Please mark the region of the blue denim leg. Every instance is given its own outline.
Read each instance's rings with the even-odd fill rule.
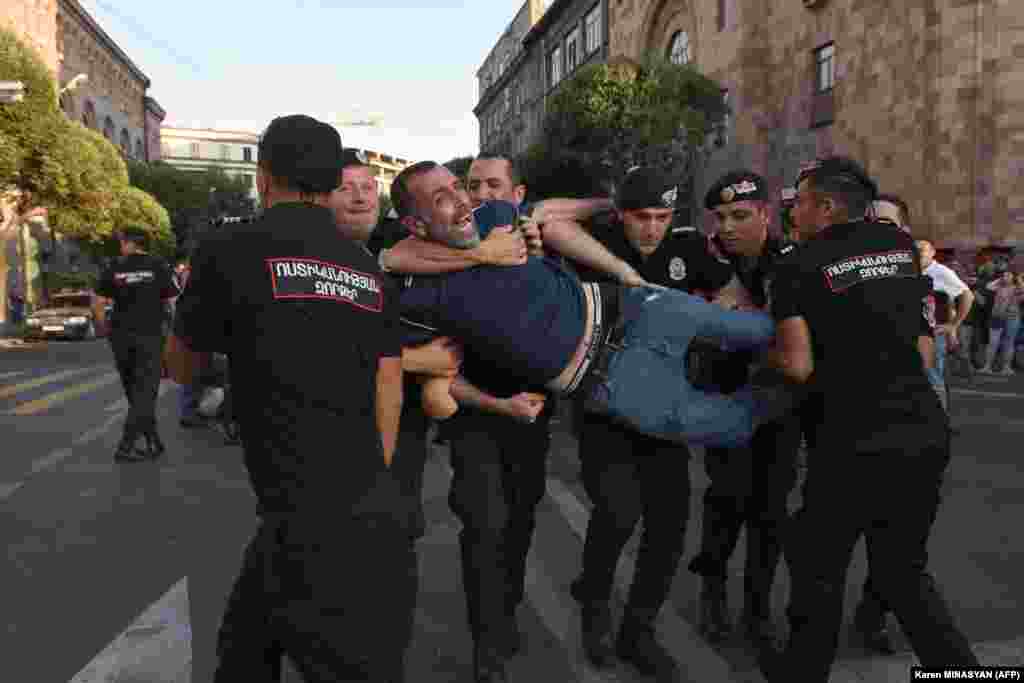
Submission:
[[[178,394],[179,414],[181,418],[190,417],[196,416],[197,402],[198,397],[195,385],[180,385]]]
[[[659,438],[691,445],[733,447],[748,443],[754,430],[755,401],[748,390],[729,395],[706,393],[695,390],[687,380],[686,356],[688,348],[694,337],[699,335],[722,343],[732,350],[755,348],[768,344],[774,335],[774,324],[766,314],[727,311],[680,292],[633,288],[623,292],[622,313],[624,325],[623,348],[612,355],[605,380],[597,387],[588,404],[589,409],[609,414],[641,432]]]

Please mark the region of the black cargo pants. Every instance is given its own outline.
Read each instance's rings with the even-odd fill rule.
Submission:
[[[742,528],[746,525],[747,539],[744,579],[744,589],[747,609],[762,617],[767,617],[772,586],[783,547],[788,519],[787,498],[795,485],[797,476],[797,458],[801,441],[801,424],[798,415],[758,428],[749,447],[733,449],[706,449],[705,468],[711,482],[704,495],[701,549],[689,565],[690,570],[703,577],[723,580],[727,578],[729,560],[736,547]]]
[[[948,608],[922,562],[940,498],[940,485],[949,457],[948,444],[907,448],[869,454],[828,452],[828,462],[817,468],[812,460],[805,488],[803,505],[793,519],[786,550],[792,585],[788,614],[791,630],[789,645],[778,668],[780,680],[826,683],[835,656],[842,619],[846,574],[854,546],[862,534],[876,550],[873,567],[875,588],[896,614],[921,664],[927,667],[978,665],[965,636],[958,630]]]
[[[457,421],[444,426],[450,440],[453,475],[448,504],[463,526],[459,537],[469,625],[475,641],[500,639],[501,633],[523,599],[526,561],[535,525],[535,509],[545,492],[547,455],[550,445],[549,423],[554,401],[549,400],[535,423],[526,425],[506,416],[469,410],[456,416]]]
[[[155,411],[161,377],[161,366],[164,337],[160,334],[144,334],[114,329],[109,339],[116,365],[129,406],[124,430],[125,438],[131,439],[140,434],[156,429]]]
[[[287,655],[305,683],[402,683],[403,659],[412,634],[417,584],[416,557],[404,523],[390,516],[321,520],[309,524],[286,518],[265,518],[245,552],[242,569],[229,598],[218,638],[218,664],[213,683],[281,683],[283,655]]]
[[[589,602],[607,602],[611,595],[617,563],[624,547],[642,517],[643,525],[635,572],[626,605],[626,617],[634,622],[651,623],[668,596],[685,545],[685,531],[689,516],[690,484],[689,469],[690,453],[686,447],[647,436],[612,422],[601,416],[586,414],[579,421],[581,477],[585,490],[593,505],[584,545],[582,573],[579,583],[580,597]]]

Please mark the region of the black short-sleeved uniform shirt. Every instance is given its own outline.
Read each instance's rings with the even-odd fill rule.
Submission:
[[[771,295],[773,316],[778,321],[801,316],[811,331],[814,360],[814,385],[821,402],[818,447],[846,453],[864,453],[945,443],[949,423],[927,376],[918,348],[918,337],[933,335],[924,302],[931,288],[927,277],[921,275],[920,260],[911,237],[899,231],[883,230],[869,223],[857,222],[829,227],[776,267]]]
[[[769,235],[759,256],[751,258],[728,253],[716,238],[711,238],[711,249],[716,257],[729,263],[737,278],[750,294],[754,304],[762,308],[769,305],[770,284],[777,264],[782,260],[791,257],[796,251],[796,245]],[[718,350],[706,350],[704,357],[706,373],[701,379],[722,391],[731,393],[747,383],[749,378],[749,369],[754,357],[754,352],[725,352]]]
[[[163,301],[179,295],[179,290],[169,266],[160,258],[144,253],[119,257],[101,274],[95,293],[114,300],[115,312],[111,325],[115,331],[146,335],[161,335],[166,314]]]
[[[717,290],[731,279],[733,272],[732,267],[727,263],[715,258],[709,248],[708,239],[694,228],[686,227],[671,229],[656,251],[645,259],[632,246],[626,238],[623,223],[615,217],[613,212],[602,212],[593,218],[590,228],[590,234],[613,254],[633,267],[648,282],[688,292]],[[579,265],[577,271],[582,281],[589,282],[612,281],[610,275]]]
[[[194,255],[191,277],[178,303],[174,332],[194,351],[224,351],[229,358],[236,410],[245,448],[245,463],[263,511],[285,514],[301,512],[330,515],[401,514],[398,490],[385,464],[376,418],[376,378],[379,358],[401,356],[395,306],[373,256],[362,247],[338,235],[331,211],[302,202],[273,205],[257,223],[228,229],[205,240]]]

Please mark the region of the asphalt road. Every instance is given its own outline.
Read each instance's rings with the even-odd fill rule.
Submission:
[[[0,350],[0,533],[7,543],[7,562],[0,565],[0,584],[3,588],[0,681],[204,683],[211,677],[215,631],[242,549],[255,526],[255,506],[237,448],[226,447],[215,430],[182,430],[177,423],[174,385],[165,381],[158,413],[168,453],[161,462],[118,466],[112,459],[126,407],[106,343],[102,340]],[[932,569],[962,625],[986,663],[1024,665],[1024,553],[1019,524],[1024,515],[1024,477],[1019,440],[1024,433],[1024,378],[983,378],[955,389],[952,411],[960,430],[931,547]],[[511,681],[638,681],[628,669],[599,673],[587,668],[580,652],[578,615],[566,589],[578,570],[589,506],[578,482],[575,443],[559,423],[549,465],[548,493],[538,509],[538,528],[529,563],[527,601],[519,616],[527,647],[510,665]],[[456,545],[458,525],[445,505],[449,475],[444,448],[437,448],[429,465],[424,495],[430,530],[420,542],[421,582],[416,636],[408,657],[409,681],[448,683],[469,680],[470,642],[465,622]],[[691,681],[758,681],[749,652],[740,641],[711,649],[694,631],[698,582],[681,566],[676,578],[671,606],[662,613],[658,630]],[[845,642],[832,681],[906,681],[909,654],[877,659]],[[699,450],[691,465],[694,490],[686,559],[696,551],[700,521],[700,496],[707,483]],[[863,551],[859,547],[849,577],[847,618],[857,600],[865,569]],[[731,598],[737,612],[741,602],[742,556],[738,553],[731,566]],[[788,589],[784,573],[773,600],[781,618]],[[627,586],[633,556],[620,563],[620,583]]]

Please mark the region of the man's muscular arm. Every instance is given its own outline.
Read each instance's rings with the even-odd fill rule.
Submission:
[[[460,404],[471,406],[484,411],[508,416],[523,422],[533,422],[542,410],[546,399],[543,395],[524,392],[508,398],[497,398],[477,388],[460,375],[454,381],[451,388],[451,394]]]
[[[508,227],[494,229],[478,246],[472,249],[457,249],[411,236],[397,243],[394,248],[382,250],[379,259],[380,265],[385,271],[408,274],[439,274],[463,270],[480,265],[492,265],[511,266],[525,263],[527,256],[527,246],[521,233]]]
[[[540,223],[558,220],[566,220],[580,222],[587,221],[599,212],[615,208],[612,199],[603,198],[581,199],[568,199],[552,198],[540,202],[535,205],[530,219]]]
[[[553,221],[545,224],[543,228],[543,241],[545,246],[567,258],[591,269],[610,274],[623,284],[634,286],[647,284],[634,268],[613,254],[576,222],[572,221]]]

